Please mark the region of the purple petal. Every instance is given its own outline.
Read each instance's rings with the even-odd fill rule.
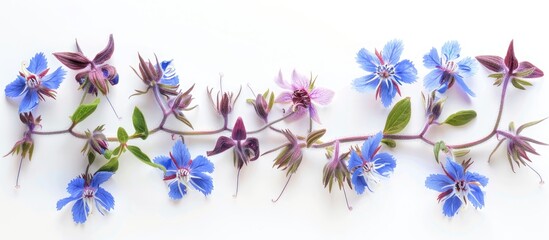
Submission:
[[[99,65],[110,59],[113,53],[114,49],[114,43],[113,36],[114,35],[110,34],[109,39],[109,41],[107,45],[102,51],[97,54],[93,60],[94,63],[98,65]]]
[[[504,70],[503,60],[501,57],[497,56],[485,55],[481,55],[483,56],[477,56],[476,58],[478,62],[488,69],[495,72],[500,72]]]
[[[505,57],[504,62],[507,67],[509,70],[509,72],[513,72],[518,66],[518,61],[515,55],[514,50],[514,46],[513,41],[512,39],[508,48],[507,53]]]
[[[533,68],[534,70],[530,75],[526,76],[523,77],[526,78],[536,78],[543,77],[544,75],[543,71],[538,68],[531,63],[527,61],[522,61],[524,62],[520,62],[518,67],[515,72],[520,72],[532,69]]]
[[[63,64],[69,68],[73,70],[80,70],[86,68],[91,62],[85,56],[80,53],[66,52],[60,52],[52,54]]]
[[[321,122],[318,115],[316,108],[312,103],[309,107],[309,114],[311,119],[316,122],[320,124],[321,124]]]
[[[207,156],[210,156],[218,154],[223,152],[233,147],[235,144],[234,140],[230,138],[224,136],[220,136],[222,137],[219,137],[213,150],[209,151],[207,151]]]
[[[245,154],[249,159],[250,161],[254,161],[258,159],[260,154],[259,143],[257,138],[249,138],[242,144],[242,148]]]
[[[286,121],[292,122],[300,119],[307,113],[307,109],[303,107],[297,107],[296,111],[290,116],[287,119],[286,117]]]
[[[278,103],[285,103],[292,102],[292,93],[288,92],[283,92],[276,98],[275,102]]]
[[[312,90],[310,94],[310,98],[316,102],[322,105],[326,105],[330,103],[334,95],[334,92],[331,90],[323,88],[316,88]]]
[[[238,141],[247,139],[246,138],[246,131],[245,126],[241,117],[238,117],[238,118],[233,128],[232,133],[232,139]]]
[[[301,89],[308,89],[309,87],[309,78],[305,77],[305,76],[298,73],[297,72],[296,70],[293,70],[292,75],[292,87],[294,90]]]
[[[284,81],[281,71],[279,71],[279,73],[277,77],[275,79],[275,83],[281,87],[282,88],[290,90],[293,90],[291,86],[285,81]]]

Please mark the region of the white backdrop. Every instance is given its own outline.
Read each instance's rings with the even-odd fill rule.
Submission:
[[[362,1],[358,3],[309,1],[117,1],[19,1],[5,0],[0,9],[0,85],[2,89],[14,79],[23,61],[27,61],[37,52],[45,52],[51,69],[61,65],[50,53],[61,51],[75,51],[74,41],[77,37],[83,50],[91,58],[105,46],[110,32],[114,34],[116,51],[110,61],[119,71],[120,83],[111,90],[110,97],[123,120],[116,119],[107,104],[101,104],[96,113],[77,128],[82,131],[105,122],[108,135],[114,135],[118,125],[131,129],[131,111],[136,104],[143,110],[151,127],[158,123],[160,112],[150,95],[128,99],[133,90],[144,87],[128,66],[138,66],[137,52],[148,58],[173,59],[184,89],[196,83],[193,95],[199,107],[188,114],[196,129],[212,129],[219,126],[221,120],[213,114],[206,95],[206,86],[218,87],[219,72],[225,74],[224,89],[233,89],[250,84],[256,92],[268,88],[282,92],[272,81],[280,69],[288,77],[294,68],[303,73],[318,75],[317,85],[332,88],[336,93],[332,104],[319,110],[323,125],[328,131],[325,138],[372,134],[382,129],[388,110],[374,100],[374,93],[361,94],[351,89],[350,81],[365,74],[355,62],[355,54],[361,47],[381,49],[386,41],[396,38],[404,40],[403,58],[412,60],[419,72],[419,82],[401,87],[403,95],[412,97],[413,118],[404,133],[414,134],[420,130],[423,122],[423,109],[421,99],[422,77],[429,71],[422,66],[422,56],[432,47],[440,48],[446,40],[458,40],[462,47],[462,56],[489,55],[505,55],[509,40],[514,39],[518,61],[528,60],[547,72],[548,35],[546,27],[540,24],[549,20],[543,8],[533,1],[431,1],[420,4],[415,1]],[[236,174],[229,152],[210,158],[215,164],[213,193],[205,199],[198,191],[192,191],[179,202],[169,200],[161,172],[137,161],[128,154],[121,160],[120,170],[103,186],[115,196],[115,209],[105,217],[96,212],[84,225],[73,224],[70,206],[60,211],[55,210],[57,200],[66,196],[66,184],[84,170],[85,162],[80,150],[83,142],[68,135],[35,136],[36,148],[32,162],[24,161],[20,189],[14,188],[19,158],[10,155],[0,161],[0,232],[5,236],[77,239],[206,237],[211,238],[341,238],[410,237],[464,239],[475,237],[491,239],[507,239],[530,236],[540,239],[548,236],[549,194],[547,186],[538,184],[537,176],[527,168],[520,168],[513,174],[502,151],[497,153],[495,162],[487,164],[488,155],[497,142],[493,139],[473,149],[471,156],[476,162],[471,169],[491,178],[486,190],[486,207],[478,212],[469,206],[452,219],[442,216],[442,205],[435,200],[438,193],[423,187],[427,175],[441,172],[432,156],[432,147],[420,142],[399,142],[397,149],[389,150],[397,159],[397,167],[391,178],[376,186],[374,192],[358,196],[353,192],[347,192],[354,211],[346,210],[342,192],[336,190],[330,194],[322,185],[322,169],[326,161],[322,151],[306,151],[303,163],[280,201],[274,205],[270,200],[280,192],[285,180],[285,173],[271,168],[273,155],[264,156],[242,170],[239,197],[233,198]],[[461,143],[481,137],[490,131],[497,112],[500,89],[493,86],[484,69],[468,82],[478,96],[468,101],[452,90],[442,118],[460,109],[476,109],[478,118],[467,126],[459,128],[434,128],[427,136],[453,143]],[[534,86],[525,91],[510,88],[502,123],[503,128],[511,121],[522,123],[549,116],[545,103],[549,100],[548,86],[543,78],[534,80]],[[73,72],[69,72],[58,92],[58,100],[41,102],[38,112],[43,118],[43,130],[58,130],[68,127],[69,118],[80,98]],[[18,102],[3,97],[1,101],[0,152],[6,154],[24,130],[17,115]],[[146,141],[134,140],[151,157],[168,153],[173,143],[170,135],[159,132]],[[243,116],[249,130],[261,125],[244,99],[254,97],[248,89],[243,88],[243,96],[237,104],[236,113]],[[213,148],[215,137],[187,137],[193,157]],[[549,178],[548,147],[537,147],[542,156],[534,156],[532,166]],[[263,151],[282,143],[282,138],[270,131],[259,134]],[[547,142],[547,122],[525,131],[531,137]],[[288,126],[303,134],[305,123],[295,123]],[[280,107],[276,107],[272,114],[280,116]],[[169,125],[180,128],[180,123],[173,121]]]

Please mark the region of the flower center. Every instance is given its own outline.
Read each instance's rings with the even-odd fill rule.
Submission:
[[[185,168],[181,168],[177,170],[176,177],[177,177],[179,181],[184,183],[188,182],[189,170]]]
[[[377,65],[377,69],[376,73],[381,79],[385,80],[390,78],[395,74],[395,70],[394,66],[386,64],[378,66]]]
[[[465,194],[468,190],[468,188],[467,183],[463,180],[459,180],[455,182],[454,189],[456,192],[457,193]]]
[[[298,89],[300,90],[295,90],[292,95],[292,100],[295,106],[297,107],[301,106],[305,108],[307,108],[311,103],[311,99],[308,93],[305,89]]]
[[[95,192],[96,192],[94,188],[90,187],[85,187],[83,191],[83,198],[89,199],[93,199],[94,197]]]
[[[363,166],[363,170],[364,170],[363,174],[367,179],[372,181],[376,183],[377,183],[381,180],[378,177],[377,172],[375,172],[375,167],[373,162],[365,162]]]
[[[440,83],[443,84],[447,83],[449,86],[447,87],[451,87],[452,84],[453,86],[453,79],[454,81],[453,75],[455,72],[457,68],[457,64],[456,64],[452,61],[448,61],[444,67],[440,70],[443,70],[443,74],[440,80]]]

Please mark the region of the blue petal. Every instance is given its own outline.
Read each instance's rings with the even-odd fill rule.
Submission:
[[[19,108],[19,113],[30,112],[36,108],[38,106],[39,98],[38,94],[35,89],[31,89],[26,92],[25,96],[21,102]]]
[[[437,68],[427,74],[424,78],[424,88],[430,92],[435,90],[439,88],[441,84],[440,83],[441,78],[443,74],[443,71]]]
[[[179,168],[186,167],[188,163],[191,158],[190,154],[185,144],[183,144],[181,140],[178,140],[175,144],[172,149],[172,153]]]
[[[449,217],[453,217],[457,212],[461,205],[462,204],[460,199],[456,196],[454,195],[446,200],[443,206],[443,214]]]
[[[72,196],[70,197],[64,198],[59,200],[56,205],[57,210],[61,210],[64,206],[70,202],[74,201],[81,198],[81,196]]]
[[[381,54],[386,64],[395,65],[399,60],[403,50],[403,46],[402,41],[398,40],[392,40],[387,43],[384,47]]]
[[[21,95],[25,89],[26,85],[25,79],[22,77],[21,76],[17,76],[17,78],[9,84],[6,86],[5,91],[6,96],[11,97],[17,97]]]
[[[214,169],[214,166],[212,162],[210,161],[205,157],[200,155],[201,156],[198,156],[193,160],[191,164],[190,169],[191,174],[193,174],[197,172],[205,172],[212,173]]]
[[[210,194],[213,188],[213,182],[212,177],[201,172],[197,172],[192,174],[191,173],[191,178],[189,181],[194,188],[206,195]]]
[[[442,64],[441,60],[438,54],[438,52],[436,48],[432,48],[428,54],[424,55],[423,60],[424,66],[428,68],[436,68],[437,66],[441,66]]]
[[[360,168],[359,168],[352,174],[352,178],[351,180],[355,190],[357,194],[362,194],[364,191],[366,187],[368,187],[365,179],[362,175],[362,172]]]
[[[396,94],[397,91],[395,87],[392,82],[382,82],[380,85],[381,89],[380,91],[381,99],[382,104],[383,102],[384,107],[389,107],[392,103],[393,98],[397,95]]]
[[[72,208],[73,220],[77,223],[84,223],[87,219],[90,209],[83,199],[80,199],[76,201]]]
[[[101,171],[94,174],[91,182],[91,186],[95,188],[99,187],[99,185],[100,185],[108,180],[113,174],[113,172],[103,171]]]
[[[456,41],[449,41],[444,44],[441,50],[442,54],[445,56],[447,61],[451,61],[458,58],[460,55],[461,48],[460,47],[459,43]]]
[[[57,89],[63,80],[66,73],[67,72],[60,67],[59,67],[52,73],[48,75],[47,75],[43,78],[42,79],[42,85],[49,89]]]
[[[348,165],[348,169],[349,171],[353,171],[354,169],[362,166],[363,165],[363,161],[362,160],[355,151],[356,150],[351,150],[351,153]]]
[[[371,72],[373,72],[372,73],[377,71],[377,66],[380,65],[379,59],[374,55],[367,50],[363,48],[357,53],[356,61],[362,66],[360,67],[366,71]]]
[[[454,78],[455,80],[461,88],[463,90],[469,95],[473,97],[475,96],[474,92],[466,85],[462,77],[458,74],[454,74]]]
[[[395,167],[396,167],[396,162],[392,155],[388,153],[378,153],[374,158],[373,162],[377,169],[376,170],[379,174],[386,177],[391,173],[393,172]],[[380,164],[382,166],[378,168],[377,168]]]
[[[43,71],[47,69],[47,61],[44,54],[42,53],[38,53],[32,58],[31,59],[29,65],[27,69],[30,72],[35,74],[39,74],[43,72]]]
[[[364,92],[370,90],[375,90],[378,85],[380,81],[380,78],[374,73],[375,74],[371,74],[355,79],[352,84],[356,90],[360,92]]]
[[[412,62],[408,60],[403,60],[395,65],[395,76],[396,80],[400,83],[402,82],[407,83],[414,83],[417,78],[417,71]]]
[[[154,162],[163,166],[167,169],[165,170],[173,170],[173,171],[177,170],[177,168],[171,159],[171,158],[164,156],[159,156],[153,159]]]
[[[378,133],[368,138],[363,144],[361,149],[361,153],[364,158],[370,161],[373,156],[372,155],[378,147],[383,137],[383,133],[379,132]]]
[[[488,183],[488,178],[484,176],[477,173],[469,172],[467,172],[465,176],[465,180],[468,182],[476,182],[480,183],[483,187],[487,185]]]
[[[476,61],[472,58],[468,57],[461,60],[457,63],[458,65],[458,70],[460,75],[464,77],[469,77],[473,75],[475,73],[476,69]]]
[[[101,187],[98,187],[97,192],[96,190],[95,195],[96,201],[98,201],[106,210],[110,210],[114,208],[114,199],[112,195]]]
[[[187,191],[186,186],[178,181],[174,181],[169,184],[169,190],[170,188],[169,194],[168,192],[170,198],[175,200],[180,199],[185,195]]]
[[[455,180],[459,180],[463,179],[464,175],[463,168],[460,164],[457,163],[449,157],[447,159],[447,164],[446,162],[445,168],[448,173]]]
[[[468,195],[468,198],[475,208],[482,208],[484,205],[484,194],[480,188],[479,186],[473,185],[470,184],[469,187],[470,187],[470,191]]]
[[[78,177],[70,181],[67,187],[67,192],[72,195],[70,196],[74,196],[76,195],[81,196],[81,192],[82,192],[84,188],[85,181],[82,177]]]
[[[430,189],[440,192],[443,192],[454,186],[455,182],[451,180],[448,176],[441,174],[432,174],[426,178],[425,182],[425,186]]]
[[[174,86],[179,84],[179,80],[178,76],[175,71],[175,69],[172,64],[171,64],[173,60],[168,60],[170,61],[164,61],[161,63],[161,67],[163,72],[163,75],[159,82],[162,84],[170,85]]]

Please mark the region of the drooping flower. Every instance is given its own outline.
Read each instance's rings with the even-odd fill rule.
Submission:
[[[357,91],[363,92],[371,90],[375,90],[376,94],[376,99],[381,96],[381,101],[385,107],[389,107],[395,97],[396,93],[401,94],[399,86],[403,83],[414,83],[417,77],[417,71],[412,62],[408,60],[399,61],[403,50],[403,43],[399,40],[392,40],[387,43],[380,53],[376,49],[374,54],[363,48],[357,54],[356,61],[362,66],[360,67],[371,74],[358,78],[353,81],[353,85]]]
[[[177,119],[185,124],[191,128],[193,128],[192,123],[188,120],[183,112],[185,111],[189,111],[195,108],[197,105],[190,107],[190,105],[193,99],[191,94],[190,94],[194,87],[194,85],[184,92],[179,92],[176,97],[169,99],[167,103],[169,108],[171,108],[171,112],[176,118]]]
[[[40,124],[41,120],[41,116],[39,116],[35,119],[32,114],[32,112],[27,112],[25,113],[19,113],[20,119],[27,127],[27,129],[23,135],[23,138],[15,143],[15,144],[10,151],[4,157],[10,154],[17,154],[21,153],[21,157],[24,158],[28,155],[29,160],[33,159],[32,158],[34,147],[34,143],[32,137],[32,132],[36,126],[41,126]]]
[[[428,177],[425,182],[426,187],[436,191],[441,192],[437,198],[439,202],[444,201],[443,209],[443,213],[445,216],[452,217],[457,213],[462,204],[468,204],[469,201],[475,208],[479,209],[484,206],[484,193],[481,188],[486,186],[488,182],[488,178],[477,173],[467,171],[467,170],[471,163],[467,160],[464,167],[457,163],[452,159],[448,157],[445,165],[441,165],[441,166],[445,174],[433,174]]]
[[[442,56],[439,56],[437,49],[433,47],[423,58],[424,66],[433,70],[424,77],[424,86],[428,91],[432,91],[436,90],[441,93],[445,93],[447,89],[451,88],[456,82],[464,92],[465,92],[470,96],[475,96],[472,90],[465,83],[464,79],[473,75],[476,69],[476,63],[472,58],[468,57],[462,59],[458,61],[457,60],[460,56],[461,47],[457,41],[448,41],[442,47],[441,52]]]
[[[210,194],[213,189],[213,182],[212,177],[208,174],[213,172],[214,168],[213,163],[203,156],[198,156],[192,160],[190,154],[185,144],[180,140],[178,140],[173,147],[169,155],[170,156],[160,156],[155,158],[154,162],[163,166],[166,168],[164,179],[168,184],[169,190],[168,196],[175,200],[181,199],[187,192],[189,186],[191,186],[205,195]]]
[[[427,98],[422,92],[422,95],[424,102],[426,106],[426,116],[428,120],[429,123],[433,123],[435,121],[440,117],[445,100],[446,99],[442,99],[438,96],[437,95],[436,91],[432,91],[431,94],[427,95]]]
[[[320,121],[316,107],[313,103],[316,103],[322,105],[326,105],[330,103],[334,95],[333,91],[325,88],[315,87],[316,77],[315,79],[311,79],[298,73],[294,70],[292,74],[292,83],[287,83],[283,78],[280,70],[279,74],[275,81],[280,87],[290,91],[281,93],[276,99],[275,102],[280,103],[292,103],[292,116],[288,117],[290,121],[299,119],[304,116],[304,114],[308,112],[311,119],[320,124]]]
[[[505,59],[498,56],[488,55],[477,56],[476,58],[479,63],[488,69],[497,73],[495,73],[488,76],[495,79],[494,85],[500,86],[504,81],[506,82],[511,81],[513,85],[517,88],[524,90],[524,86],[529,86],[533,85],[529,82],[519,78],[538,78],[544,76],[544,72],[528,61],[518,62],[514,52],[514,45],[512,40],[509,45]]]
[[[502,143],[506,141],[507,143],[507,157],[510,165],[513,172],[515,172],[513,162],[519,167],[522,165],[530,167],[540,178],[540,183],[544,183],[540,174],[536,171],[527,163],[532,161],[528,155],[529,153],[536,155],[540,154],[532,147],[531,143],[542,145],[547,145],[547,144],[525,136],[520,135],[523,130],[527,128],[535,125],[541,122],[546,119],[535,121],[523,124],[516,129],[512,121],[509,125],[509,131],[496,130],[496,135],[499,141],[497,145],[490,155],[489,161],[491,161],[492,156]]]
[[[348,165],[348,169],[352,175],[351,180],[354,186],[355,191],[359,194],[362,194],[366,188],[371,191],[369,184],[378,183],[381,177],[388,177],[394,170],[396,166],[396,162],[392,155],[388,153],[378,153],[381,147],[380,143],[384,135],[380,132],[367,139],[363,144],[361,149],[352,149],[350,159]]]
[[[107,84],[116,85],[120,80],[115,67],[104,63],[112,57],[114,50],[114,42],[112,34],[109,37],[109,42],[105,48],[95,56],[93,60],[89,60],[82,52],[77,42],[76,41],[77,48],[77,52],[62,52],[54,53],[54,56],[67,67],[73,70],[80,70],[87,69],[76,74],[75,79],[80,84],[80,88],[90,93],[97,95],[98,89],[103,95],[107,95],[109,88]]]
[[[101,126],[96,127],[93,132],[92,132],[88,130],[84,133],[88,139],[86,143],[81,152],[86,153],[84,152],[90,151],[94,151],[102,155],[103,155],[108,148],[108,146],[107,137],[103,134],[104,129],[104,125],[99,125]]]
[[[45,96],[50,97],[55,99],[56,93],[55,89],[57,89],[64,78],[66,71],[59,67],[52,73],[48,75],[49,69],[47,66],[47,60],[43,53],[37,53],[30,61],[29,65],[23,64],[20,72],[16,79],[5,87],[5,92],[6,96],[13,98],[24,96],[19,107],[19,113],[30,112],[38,106],[39,100],[45,101]]]
[[[266,123],[268,123],[268,116],[273,106],[274,102],[274,92],[270,92],[270,95],[268,89],[264,94],[257,94],[257,95],[255,100],[251,99],[246,100],[252,104],[257,115],[258,116]],[[267,97],[270,96],[268,103],[267,101]]]
[[[158,62],[158,59],[156,57],[156,64],[153,64],[150,60],[147,62],[138,54],[140,63],[139,64],[139,69],[140,75],[132,66],[132,68],[137,75],[144,83],[147,87],[146,91],[136,90],[137,93],[132,95],[139,95],[147,93],[152,87],[154,91],[159,91],[159,93],[167,97],[172,96],[178,95],[179,77],[176,72],[173,64],[173,60]]]
[[[335,145],[333,153],[325,155],[329,158],[332,157],[332,159],[324,166],[323,173],[323,182],[325,189],[327,186],[330,193],[334,182],[336,182],[340,190],[343,190],[345,197],[346,202],[348,210],[352,210],[352,207],[349,205],[345,189],[345,183],[352,189],[350,173],[345,164],[345,159],[349,156],[350,152],[347,152],[340,155],[339,150],[339,141],[337,141],[333,144]]]
[[[210,100],[216,112],[223,117],[226,126],[228,119],[228,115],[233,111],[234,105],[241,93],[242,87],[240,87],[238,92],[235,97],[234,92],[222,92],[222,81],[224,75],[220,74],[220,91],[217,92],[215,101],[212,92],[213,94],[213,88],[207,90],[209,97],[210,95]]]
[[[100,185],[108,180],[113,174],[112,172],[101,171],[94,174],[95,175],[88,174],[84,174],[70,181],[67,188],[67,192],[72,196],[59,200],[57,203],[57,210],[61,210],[68,202],[76,201],[73,206],[72,209],[73,220],[77,223],[84,223],[93,211],[94,207],[103,215],[105,210],[109,211],[114,208],[114,199],[112,195],[100,186]]]

